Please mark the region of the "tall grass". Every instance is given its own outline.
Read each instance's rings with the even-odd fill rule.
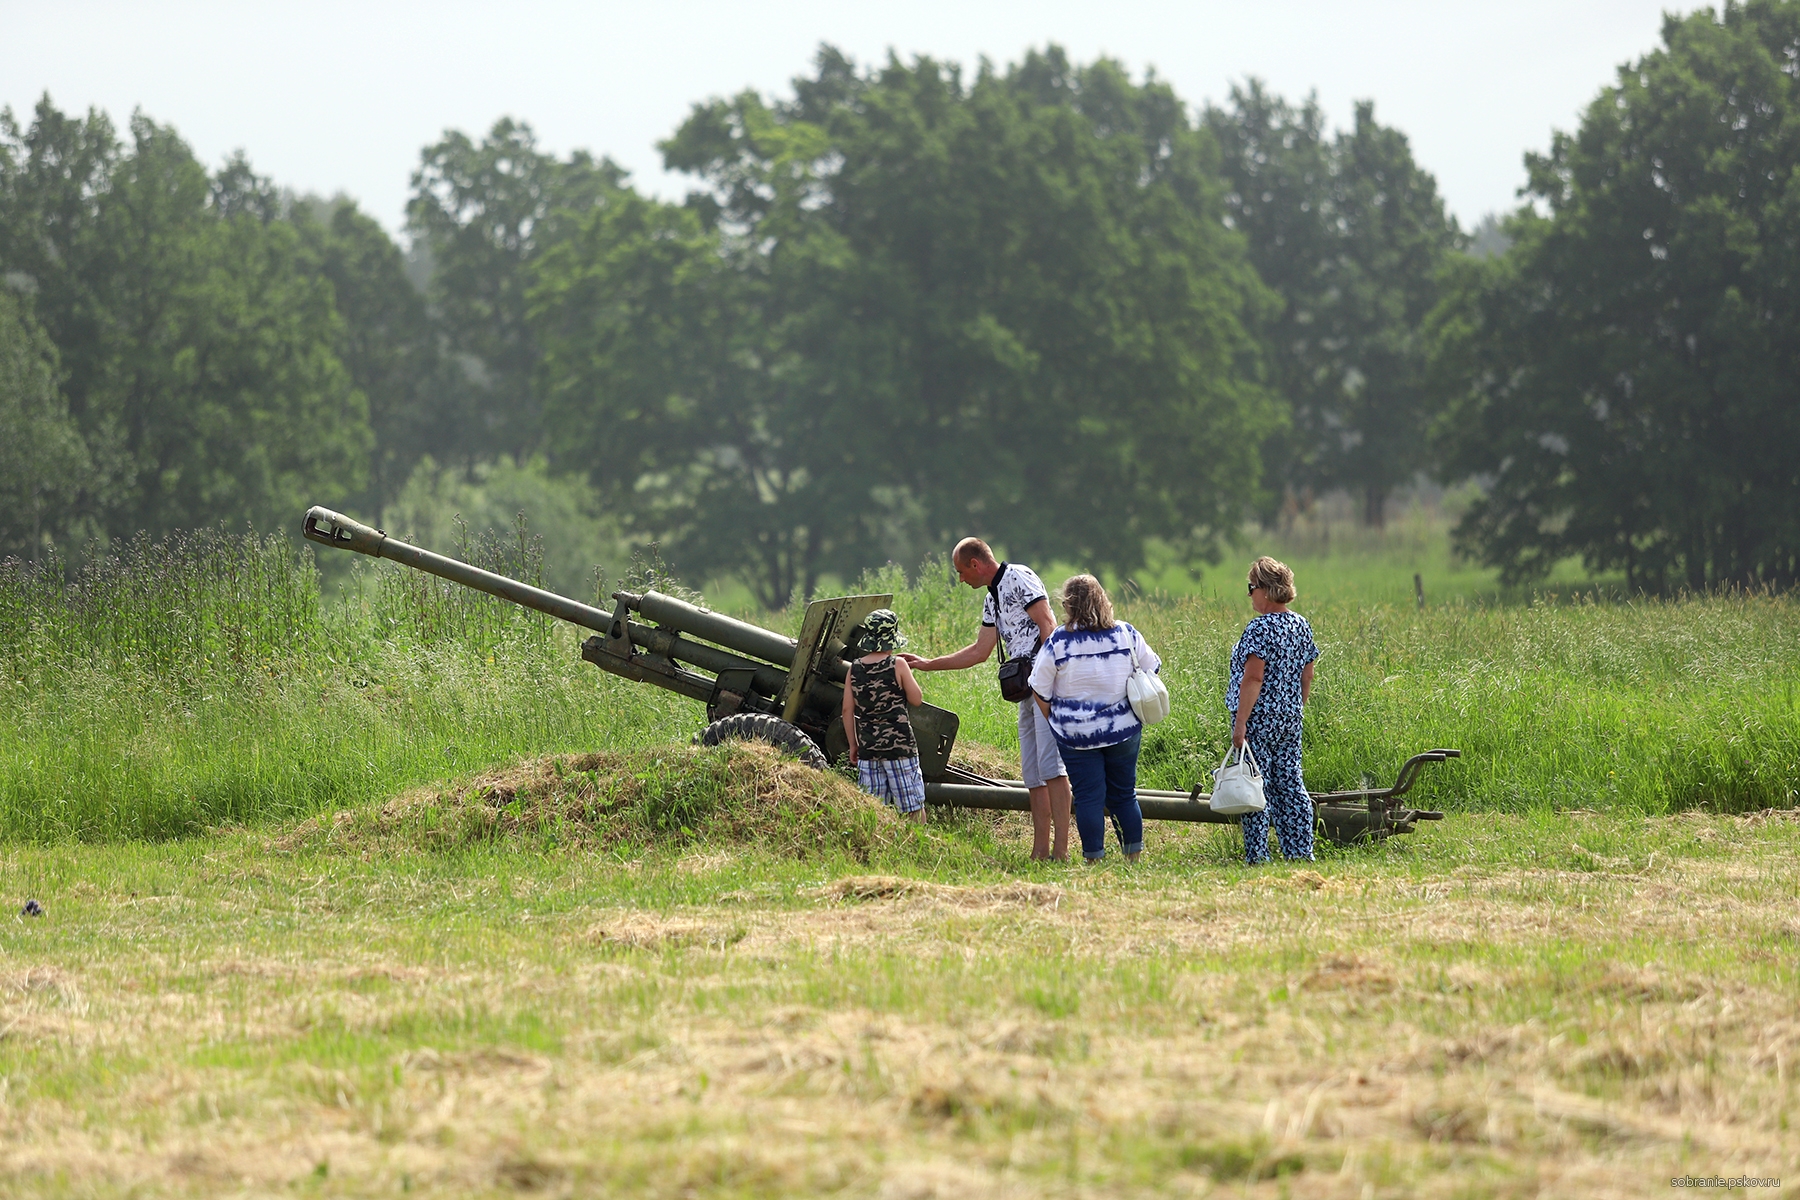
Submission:
[[[1305,603],[1295,605],[1309,617],[1322,651],[1313,703],[1306,714],[1305,776],[1315,791],[1389,782],[1407,754],[1442,745],[1463,750],[1463,761],[1428,772],[1418,794],[1448,807],[1512,811],[1546,808],[1620,809],[1654,813],[1690,808],[1739,811],[1795,804],[1800,759],[1800,606],[1785,598],[1745,596],[1620,604],[1449,605],[1418,610],[1410,604]],[[1146,742],[1145,763],[1167,786],[1192,775],[1193,760],[1221,757],[1227,732],[1223,702],[1230,650],[1250,612],[1236,599],[1141,606],[1130,615],[1170,660],[1171,689],[1192,701]]]
[[[423,645],[458,643],[478,648],[493,646],[521,638],[543,644],[553,623],[546,616],[420,571],[391,569],[375,570],[372,607],[359,614],[372,631]],[[488,528],[475,535],[459,517],[456,521],[457,547],[453,556],[480,568],[544,589],[544,551],[541,539],[529,533],[521,513],[508,537]],[[364,558],[352,558],[352,574],[359,584],[369,569]],[[370,589],[358,585],[357,597],[369,596]]]
[[[195,679],[220,669],[241,668],[317,649],[324,637],[317,576],[286,539],[208,529],[95,547],[73,573],[57,555],[37,562],[0,561],[0,627],[8,633],[0,650],[15,673],[81,660],[122,672],[149,671],[161,677]]]
[[[8,717],[0,731],[0,836],[38,840],[181,836],[212,825],[280,819],[354,803],[538,751],[636,745],[680,735],[693,717],[674,698],[602,675],[580,663],[573,631],[488,597],[384,564],[369,564],[332,604],[325,602],[310,552],[287,540],[207,531],[112,547],[65,580],[59,563],[0,563],[1,701]],[[466,546],[476,564],[530,580],[538,560],[530,540]]]
[[[533,754],[631,748],[687,738],[704,720],[699,705],[603,674],[578,660],[576,632],[486,597],[383,563],[364,563],[337,596],[324,596],[309,551],[286,540],[212,531],[112,547],[69,577],[59,564],[0,564],[0,705],[0,838],[46,840],[181,836],[215,824],[267,822],[347,806]],[[1413,604],[1301,571],[1302,602],[1324,652],[1307,724],[1305,772],[1315,791],[1388,782],[1406,755],[1439,745],[1463,749],[1464,760],[1426,775],[1419,800],[1448,808],[1516,811],[1579,808],[1655,813],[1696,806],[1729,811],[1793,805],[1800,752],[1800,605],[1784,597],[1738,596],[1637,603]],[[1164,657],[1176,714],[1146,738],[1141,777],[1146,786],[1188,787],[1222,755],[1227,731],[1222,703],[1229,652],[1249,613],[1234,589],[1226,596],[1140,597],[1121,606]],[[892,591],[914,649],[943,653],[974,637],[981,598],[938,566],[909,583],[896,568],[864,577],[862,591]],[[961,713],[963,738],[1011,748],[1015,711],[998,699],[991,667],[923,677],[928,699]],[[463,548],[477,564],[531,581],[542,562],[525,534]],[[777,628],[798,624],[793,611],[768,617]]]

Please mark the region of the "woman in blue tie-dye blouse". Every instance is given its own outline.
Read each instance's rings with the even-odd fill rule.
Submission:
[[[1053,733],[1072,787],[1074,816],[1085,860],[1093,864],[1105,855],[1105,818],[1111,817],[1127,861],[1135,861],[1143,849],[1143,821],[1136,795],[1136,767],[1143,727],[1127,701],[1127,682],[1136,664],[1157,674],[1161,661],[1131,624],[1115,620],[1110,599],[1096,577],[1077,574],[1066,581],[1058,600],[1065,619],[1039,651],[1030,682]]]

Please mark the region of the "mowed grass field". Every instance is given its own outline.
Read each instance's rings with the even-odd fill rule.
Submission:
[[[756,748],[688,749],[699,707],[594,673],[562,633],[382,581],[333,606],[274,549],[236,544],[175,563],[132,559],[76,597],[9,579],[8,721],[0,733],[0,896],[45,912],[0,920],[0,1195],[863,1195],[1638,1196],[1682,1175],[1800,1179],[1793,1076],[1800,1049],[1800,825],[1794,822],[1800,610],[1786,598],[1745,597],[1623,604],[1449,596],[1420,610],[1348,584],[1301,603],[1326,650],[1308,723],[1308,780],[1316,790],[1389,777],[1409,752],[1449,744],[1468,756],[1429,773],[1417,796],[1450,814],[1412,836],[1249,871],[1234,828],[1155,826],[1142,864],[1030,864],[1024,821],[941,814],[918,830],[867,804],[840,775],[811,773]],[[1187,786],[1222,752],[1224,659],[1246,615],[1233,589],[1125,606],[1166,659],[1178,714],[1146,743],[1144,783]],[[968,760],[998,770],[1010,752],[1009,715],[984,672],[925,677],[930,699],[962,712]],[[948,650],[968,638],[980,597],[929,577],[896,599],[917,645]]]
[[[1252,873],[1224,831],[1162,830],[1140,870],[1028,867],[1020,828],[935,831],[862,860],[827,849],[801,857],[725,842],[626,857],[526,836],[433,850],[348,820],[298,838],[242,831],[168,843],[13,849],[0,869],[6,890],[48,896],[45,917],[13,921],[4,936],[0,1195],[50,1195],[798,1195],[1639,1196],[1683,1173],[1795,1178],[1796,951],[1800,949],[1793,822],[1763,817],[1455,816],[1402,844]]]

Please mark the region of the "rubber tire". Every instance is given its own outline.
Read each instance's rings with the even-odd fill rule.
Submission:
[[[809,767],[823,771],[828,764],[824,755],[815,742],[796,726],[773,715],[762,713],[739,713],[713,722],[695,736],[696,743],[703,746],[716,746],[731,740],[754,740],[767,742]]]

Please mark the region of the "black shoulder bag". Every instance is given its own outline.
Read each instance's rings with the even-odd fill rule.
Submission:
[[[1022,702],[1033,695],[1030,680],[1036,654],[1043,641],[1041,631],[1031,653],[1011,658],[1006,657],[1006,645],[1001,623],[1001,604],[998,592],[998,585],[1008,565],[1002,562],[988,586],[995,613],[995,625],[1002,661],[998,669],[998,681],[1003,699],[1015,703]]]

